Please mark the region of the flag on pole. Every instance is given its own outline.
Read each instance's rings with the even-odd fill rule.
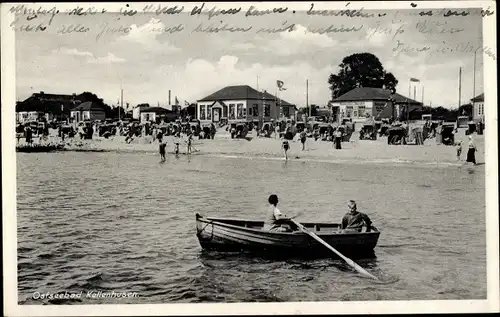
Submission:
[[[282,86],[284,86],[284,82],[280,80],[277,80],[277,86],[280,92],[281,91],[285,90],[287,89]]]
[[[186,107],[190,106],[189,102],[188,101],[184,101]]]
[[[414,77],[410,78],[410,82],[420,82],[420,80],[416,78],[412,78]]]

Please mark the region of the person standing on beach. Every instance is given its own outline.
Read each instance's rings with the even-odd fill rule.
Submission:
[[[161,158],[162,161],[165,161],[166,157],[166,150],[167,142],[162,140],[159,144],[159,151]]]
[[[284,151],[285,156],[285,160],[289,160],[288,159],[287,153],[289,149],[290,151],[290,148],[289,141],[285,139],[284,139],[282,143],[282,147]]]
[[[470,162],[476,165],[475,153],[477,150],[476,145],[471,134],[467,137],[469,138],[468,146],[468,150],[466,162]]]
[[[342,133],[342,131],[338,128],[337,128],[334,134],[335,138],[335,148],[337,149],[341,149]]]
[[[305,149],[305,144],[307,139],[307,135],[305,129],[300,133],[300,140],[302,144],[302,151],[306,150]]]
[[[32,135],[33,137],[33,133],[30,126],[27,126],[25,130],[25,133],[26,143],[30,144],[33,142]]]
[[[189,133],[187,143],[187,154],[191,154],[192,148],[193,133]]]
[[[159,143],[161,143],[163,139],[163,131],[160,129],[158,129],[158,134],[157,132],[156,138],[158,139]]]

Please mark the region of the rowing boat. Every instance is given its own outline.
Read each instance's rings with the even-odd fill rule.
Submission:
[[[276,232],[262,230],[264,223],[260,221],[206,217],[196,213],[196,227],[198,239],[202,249],[226,252],[246,252],[264,254],[307,257],[322,257],[331,256],[331,252],[322,245],[308,235],[300,231],[288,232]],[[380,233],[375,227],[371,232],[344,231],[340,230],[340,224],[334,223],[305,223],[301,225],[313,232],[327,243],[339,251],[357,258],[374,256],[374,249],[377,244]]]

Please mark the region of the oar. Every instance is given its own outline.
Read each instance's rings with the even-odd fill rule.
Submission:
[[[378,280],[378,278],[374,276],[350,259],[346,257],[334,248],[328,244],[314,233],[306,229],[304,226],[293,219],[289,220],[296,225],[301,231],[307,234],[326,247],[343,259],[346,263],[353,267],[355,270],[364,275],[373,279]]]

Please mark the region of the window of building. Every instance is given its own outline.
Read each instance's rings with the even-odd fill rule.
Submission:
[[[253,108],[251,106],[248,110],[249,117],[250,116],[254,115],[252,113]]]
[[[235,119],[235,106],[234,104],[230,104],[229,107],[229,119]]]
[[[353,106],[347,106],[346,109],[346,115],[348,118],[352,116],[353,112]]]
[[[247,111],[246,107],[243,107],[242,111],[243,115],[243,118],[246,118],[247,114],[247,113],[246,109]]]
[[[239,119],[243,118],[243,105],[244,104],[240,103],[238,104],[237,105],[237,119]]]
[[[200,108],[200,120],[204,120],[206,119],[205,106],[206,105],[201,105]]]
[[[264,104],[264,117],[270,117],[270,105],[268,104]]]
[[[290,108],[288,107],[281,107],[282,109],[282,115],[287,118],[290,117]]]
[[[255,116],[259,116],[259,111],[258,104],[253,104],[253,115]]]
[[[207,120],[211,120],[212,118],[212,107],[213,106],[209,105],[207,107]]]
[[[365,116],[366,107],[364,106],[358,106],[358,116],[361,117]]]

